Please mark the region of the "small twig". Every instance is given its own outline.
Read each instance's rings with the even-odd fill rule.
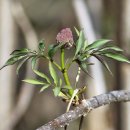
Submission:
[[[68,112],[64,114],[63,114],[55,119],[35,130],[55,130],[60,127],[63,127],[73,121],[80,117],[86,113],[90,112],[90,110],[95,109],[102,106],[107,105],[111,103],[118,102],[125,102],[130,101],[130,91],[122,90],[118,91],[113,91],[107,94],[102,94],[91,98],[86,100],[83,100],[83,103],[77,107],[73,110],[71,110]]]

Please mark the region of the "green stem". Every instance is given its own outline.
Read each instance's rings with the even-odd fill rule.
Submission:
[[[69,91],[69,95],[71,95],[72,97],[73,92],[70,81],[69,82],[69,77],[67,71],[67,69],[65,67],[65,55],[63,47],[61,50],[61,64],[62,72],[64,79],[64,80],[66,84],[70,89]]]

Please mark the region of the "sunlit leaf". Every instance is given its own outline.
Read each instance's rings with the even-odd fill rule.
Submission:
[[[102,39],[100,39],[87,46],[86,50],[88,51],[89,50],[95,49],[104,45],[112,41],[113,40]]]
[[[51,82],[49,78],[48,79],[48,75],[47,77],[44,73],[37,71],[39,70],[34,70],[33,69],[34,73],[43,78],[49,83],[51,84]]]
[[[57,87],[58,83],[58,77],[54,68],[53,67],[52,63],[50,61],[49,64],[49,69],[52,79],[53,77],[54,82],[56,85]]]
[[[40,90],[40,92],[42,92],[50,86],[50,84],[45,84]]]
[[[60,92],[61,87],[60,89],[60,87],[55,87],[53,90],[55,96],[58,96]]]
[[[21,80],[23,81],[30,84],[36,85],[40,85],[47,84],[43,82],[36,79],[24,79],[26,80]]]
[[[130,63],[130,62],[126,57],[121,54],[111,53],[113,52],[109,52],[105,54],[102,54],[109,58],[113,58],[112,59],[122,62],[125,62]]]

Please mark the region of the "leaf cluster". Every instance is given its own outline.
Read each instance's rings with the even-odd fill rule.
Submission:
[[[79,31],[75,28],[75,30],[77,34],[77,39],[73,44],[72,49],[74,49],[74,52],[72,60],[68,63],[65,64],[65,60],[64,53],[66,43],[63,43],[51,44],[48,49],[47,54],[45,52],[45,44],[43,40],[39,42],[37,50],[33,50],[33,51],[27,48],[25,48],[18,50],[14,50],[10,55],[10,57],[6,62],[0,69],[4,68],[4,67],[18,63],[17,70],[16,69],[17,74],[24,63],[30,59],[31,59],[31,63],[32,69],[35,74],[43,79],[44,80],[31,79],[27,79],[23,80],[24,82],[36,85],[40,85],[42,86],[40,90],[40,92],[44,91],[46,89],[51,86],[53,87],[53,91],[55,96],[57,96],[62,97],[62,98],[67,100],[71,100],[73,95],[74,90],[76,90],[77,85],[80,75],[80,70],[84,71],[85,73],[89,74],[88,69],[90,65],[94,65],[94,63],[91,63],[87,60],[91,57],[94,57],[99,60],[106,69],[112,74],[112,73],[107,63],[104,59],[104,57],[110,58],[118,61],[123,62],[130,63],[130,61],[122,54],[123,50],[116,46],[112,44],[112,40],[105,39],[101,39],[97,40],[90,44],[89,44],[84,35],[83,30]],[[67,73],[69,69],[69,68],[74,62],[78,64],[79,68],[76,78],[75,88],[73,88],[70,81],[69,82],[69,77]],[[37,63],[39,58],[42,58],[48,60],[48,65],[49,71],[51,78],[42,72],[38,71],[36,67],[36,63]],[[61,65],[57,64],[54,59],[54,57],[57,51],[58,51],[61,50]],[[83,89],[78,89],[77,95],[73,98],[78,101],[78,96],[86,90],[86,87],[81,88]],[[62,78],[58,76],[55,68],[56,68],[63,74],[64,82],[64,84]]]

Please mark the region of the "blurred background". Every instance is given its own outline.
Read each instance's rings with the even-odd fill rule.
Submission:
[[[114,40],[114,44],[124,49],[125,54],[130,60],[130,0],[0,0],[0,66],[2,66],[9,57],[9,54],[15,49],[26,47],[33,49],[37,48],[38,43],[41,39],[45,39],[47,47],[50,43],[55,43],[55,38],[58,32],[63,28],[69,27],[74,31],[74,26],[79,29],[83,28],[86,37],[90,43],[96,39],[102,38]],[[33,130],[53,119],[65,112],[66,106],[67,104],[63,103],[60,99],[54,98],[53,94],[51,90],[47,90],[42,93],[39,93],[39,88],[22,82],[20,81],[28,77],[35,77],[31,69],[30,64],[25,64],[17,77],[16,72],[15,74],[16,66],[7,67],[0,71],[0,130]],[[90,68],[90,73],[95,78],[91,78],[82,73],[81,84],[87,84],[87,98],[91,97],[95,95],[115,90],[125,89],[129,89],[130,81],[130,65],[125,63],[121,63],[106,59],[112,70],[114,76],[109,75],[100,64],[99,62],[94,59],[89,59],[96,64],[94,67]],[[130,130],[130,103],[117,103],[94,110],[86,117],[83,126],[83,130]],[[45,73],[48,74],[48,67],[46,62],[40,60],[38,68]],[[77,128],[78,130],[79,120],[72,122],[68,128],[72,130]],[[77,72],[76,68],[72,67],[71,69],[73,73],[70,73],[70,77],[73,82],[74,77]],[[68,56],[72,52],[68,51]]]

